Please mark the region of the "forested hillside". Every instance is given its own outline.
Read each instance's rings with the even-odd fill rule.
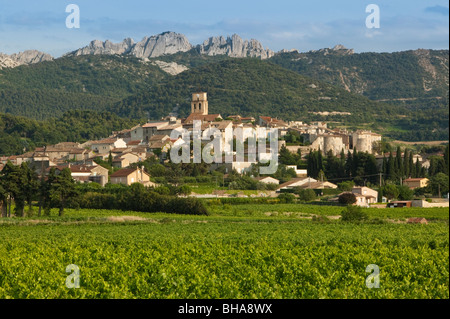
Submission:
[[[327,50],[304,53],[295,52],[279,54],[268,60],[201,55],[196,50],[153,58],[146,62],[133,57],[110,55],[89,55],[62,58],[30,65],[0,70],[0,111],[3,123],[8,123],[8,127],[0,126],[1,141],[0,154],[18,153],[25,147],[68,140],[79,140],[110,135],[111,128],[126,127],[126,123],[148,117],[155,120],[167,115],[178,105],[182,117],[190,113],[190,99],[192,92],[200,90],[208,92],[211,113],[220,113],[225,116],[237,114],[256,116],[264,115],[290,120],[314,120],[337,121],[351,129],[368,128],[391,138],[410,141],[431,140],[447,140],[449,135],[448,122],[449,114],[448,91],[448,50],[437,51],[423,50],[392,53],[371,53],[353,54],[346,50]],[[168,74],[154,64],[156,60],[185,66],[190,69],[175,76]],[[323,116],[312,113],[326,111],[348,112],[352,115]],[[75,119],[73,125],[67,125],[69,117]],[[106,114],[112,117],[110,122],[105,118]]]
[[[387,53],[371,53],[349,54],[347,50],[328,50],[303,53],[294,52],[279,54],[271,58],[271,62],[309,77],[330,83],[355,93],[361,94],[375,100],[390,100],[407,99],[412,100],[418,98],[442,98],[448,95],[449,75],[449,50],[421,50]],[[425,100],[422,106],[426,107]]]
[[[148,63],[143,63],[138,59],[131,57],[107,56],[80,56],[78,57],[65,57],[51,61],[9,69],[0,70],[0,112],[9,113],[39,119],[44,119],[56,116],[60,116],[66,111],[78,109],[103,110],[108,106],[135,92],[151,87],[165,79],[168,75],[158,67]]]
[[[127,98],[111,110],[123,116],[134,118],[144,116],[148,111],[154,119],[168,114],[178,104],[183,115],[187,116],[190,111],[190,103],[191,93],[199,90],[208,92],[210,113],[219,113],[226,116],[236,114],[257,116],[264,115],[283,118],[287,120],[308,120],[318,117],[310,112],[327,111],[350,112],[349,121],[372,121],[376,116],[400,114],[384,104],[374,102],[360,95],[350,93],[335,86],[305,77],[274,64],[256,59],[229,59],[221,62],[207,64],[197,68],[184,72],[164,83]]]
[[[54,144],[61,142],[83,142],[87,140],[98,139],[109,136],[113,130],[114,131],[130,128],[139,122],[118,117],[117,115],[106,112],[80,111],[68,111],[62,117],[41,121],[13,115],[0,113],[0,155],[4,155],[21,154],[25,151],[29,151],[39,146]]]

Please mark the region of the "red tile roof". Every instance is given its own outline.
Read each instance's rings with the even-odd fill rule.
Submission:
[[[122,169],[118,171],[111,175],[111,177],[126,177],[138,170],[137,168],[132,169],[130,168],[128,169]],[[143,173],[149,176],[149,174],[144,171],[143,172]]]
[[[194,120],[198,120],[206,122],[213,122],[218,118],[222,118],[220,114],[211,114],[205,115],[192,113],[186,118],[185,123],[190,123],[194,121]]]

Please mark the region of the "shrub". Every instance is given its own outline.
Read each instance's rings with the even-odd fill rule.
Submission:
[[[174,198],[169,200],[166,207],[165,206],[165,211],[178,214],[201,215],[207,215],[209,214],[204,204],[201,200],[194,198]]]
[[[341,213],[342,217],[341,220],[345,222],[356,222],[363,221],[368,219],[368,215],[364,212],[363,211],[361,207],[357,206],[347,206],[347,208]]]
[[[186,196],[191,194],[192,192],[192,188],[187,185],[181,185],[183,186],[179,187],[178,192],[179,194],[186,195]]]
[[[196,179],[198,183],[210,183],[212,180],[210,176],[197,176]]]
[[[188,183],[193,184],[197,183],[197,179],[194,177],[184,177],[183,179],[184,183]]]
[[[283,193],[279,195],[278,198],[281,204],[282,203],[294,203],[295,201],[295,196],[292,194],[287,193]]]
[[[302,189],[297,192],[297,193],[299,196],[299,200],[303,202],[309,202],[315,200],[317,197],[315,192],[311,189]]]
[[[355,204],[357,200],[355,195],[352,193],[344,193],[340,195],[338,200],[340,204],[351,205]]]

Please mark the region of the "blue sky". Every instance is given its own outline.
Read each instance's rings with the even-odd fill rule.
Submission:
[[[210,36],[238,34],[245,39],[257,39],[267,48],[277,51],[283,49],[297,49],[301,51],[309,51],[341,44],[358,52],[390,52],[421,48],[434,49],[449,49],[449,8],[448,1],[440,0],[367,0],[329,0],[319,1],[279,0],[274,1],[262,0],[229,0],[225,1],[205,0],[168,0],[162,1],[146,0],[131,0],[125,1],[107,0],[0,0],[0,52],[9,54],[29,49],[36,49],[57,56],[84,46],[95,39],[119,42],[128,36],[138,41],[144,37],[161,33],[165,31],[173,31],[185,34],[192,44],[200,44]],[[81,29],[67,29],[65,25],[67,14],[64,9],[71,3],[79,5],[81,13]],[[365,23],[368,14],[365,10],[366,6],[373,3],[380,7],[381,15],[381,29],[367,29]]]

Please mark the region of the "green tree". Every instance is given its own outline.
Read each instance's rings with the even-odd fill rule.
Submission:
[[[295,165],[296,163],[292,153],[289,151],[285,145],[282,145],[281,149],[280,147],[279,157],[279,161],[281,164],[288,165]]]
[[[395,171],[397,176],[395,177],[399,178],[403,178],[404,174],[404,171],[402,157],[402,152],[400,146],[398,146],[397,149],[396,157],[395,162]]]
[[[352,174],[353,160],[353,156],[351,152],[349,151],[348,150],[347,158],[345,166],[345,172],[346,176],[350,177],[354,176]]]
[[[415,173],[414,177],[416,178],[425,177],[422,174],[422,168],[423,168],[418,160],[417,159],[415,166],[415,168],[414,173]]]
[[[409,152],[408,149],[405,149],[403,160],[403,175],[406,179],[407,178],[410,176],[410,168],[409,164],[410,154],[412,154],[412,152]]]
[[[412,190],[408,187],[404,185],[398,185],[397,188],[399,193],[398,198],[400,200],[412,200],[414,196],[414,191]]]
[[[355,185],[356,184],[352,181],[345,181],[338,184],[339,189],[344,192],[348,192],[352,191],[352,190]]]
[[[59,216],[63,216],[65,208],[69,200],[77,195],[77,191],[75,186],[75,182],[71,176],[71,172],[69,168],[64,168],[56,177],[55,181],[51,185],[51,190],[50,194],[52,201],[54,201],[59,209]]]
[[[36,172],[29,167],[27,163],[23,163],[21,166],[22,172],[24,179],[24,183],[22,187],[23,196],[24,196],[28,205],[28,210],[27,215],[31,217],[33,213],[32,204],[33,199],[38,192],[39,190],[39,183],[38,181]]]
[[[397,180],[397,173],[396,169],[395,160],[391,151],[387,162],[387,177],[390,181],[394,181]]]
[[[436,176],[431,177],[430,182],[431,189],[434,195],[438,195],[441,196],[449,192],[449,176],[441,172],[434,175]]]
[[[392,184],[388,184],[383,187],[383,192],[384,196],[390,200],[395,199],[397,199],[399,196],[399,191],[396,185]]]
[[[21,169],[17,166],[14,166],[9,160],[2,170],[2,177],[1,175],[2,184],[8,199],[8,211],[7,213],[8,217],[11,217],[11,212],[12,202],[14,199],[15,207],[15,214],[18,216],[23,216],[24,200],[21,190],[21,187],[24,183],[24,181]]]

